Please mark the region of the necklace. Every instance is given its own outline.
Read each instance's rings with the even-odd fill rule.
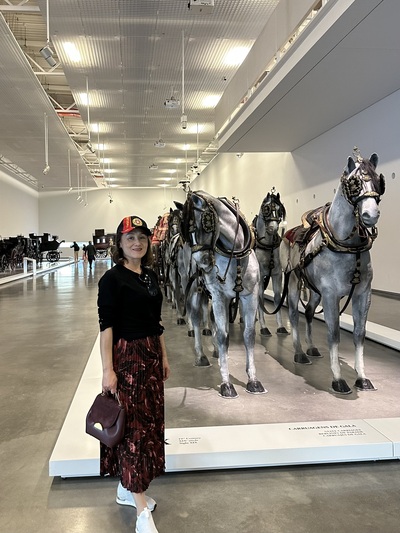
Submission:
[[[153,283],[152,279],[148,273],[146,272],[141,272],[143,273],[139,274],[138,279],[141,283],[145,285],[150,296],[156,296],[158,292],[157,286]]]

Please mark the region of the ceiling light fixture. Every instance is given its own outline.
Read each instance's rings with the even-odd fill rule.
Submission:
[[[81,56],[75,44],[71,42],[65,42],[63,45],[64,49],[68,56],[71,61],[76,62],[80,62],[81,60]]]
[[[179,107],[180,105],[180,101],[178,100],[172,95],[170,98],[165,100],[164,105],[167,109],[174,109]]]
[[[184,101],[185,96],[184,91],[184,30],[182,30],[182,106],[181,125],[182,129],[186,129],[187,127],[187,115],[185,114]]]
[[[68,192],[71,192],[72,190],[71,172],[71,163],[70,150],[68,150],[68,181],[69,187]]]
[[[153,163],[149,166],[150,171],[151,170],[157,170],[158,168],[158,166]]]
[[[45,166],[43,170],[43,175],[47,175],[50,169],[48,158],[48,117],[46,113],[44,113],[44,119],[45,139]]]
[[[50,46],[49,25],[49,0],[47,0],[46,3],[46,11],[47,33],[47,39],[46,43],[39,51],[42,56],[46,61],[49,65],[49,66],[53,68],[57,65],[57,63],[53,57],[54,53]]]
[[[164,141],[161,138],[155,142],[154,145],[155,147],[160,148],[164,148],[166,145]]]

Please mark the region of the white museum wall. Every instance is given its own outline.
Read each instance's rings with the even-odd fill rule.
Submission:
[[[400,90],[291,153],[246,153],[240,159],[234,154],[220,154],[214,160],[191,185],[193,189],[203,189],[214,195],[237,196],[242,210],[250,222],[258,211],[262,200],[273,185],[280,193],[288,213],[287,227],[297,225],[303,212],[331,200],[342,171],[354,145],[358,146],[365,157],[375,151],[378,153],[380,162],[377,170],[386,176],[386,191],[381,204],[381,218],[378,224],[379,235],[372,249],[374,272],[373,288],[400,294],[400,280],[397,275],[397,265],[400,259],[400,249],[392,243],[396,239],[394,229],[399,227],[400,211],[398,205],[400,198],[400,163],[398,126],[400,122]],[[122,217],[128,214],[139,214],[153,226],[158,216],[173,206],[173,200],[184,201],[185,195],[181,188],[120,190],[112,191],[113,203],[109,203],[108,190],[96,189],[88,191],[88,207],[76,201],[76,193],[38,193],[0,172],[0,235],[6,237],[11,235],[48,232],[68,242],[74,240],[85,242],[91,239],[95,228],[102,228],[112,233]]]
[[[27,235],[30,233],[37,233],[39,223],[38,200],[38,193],[15,179],[10,177],[0,170],[0,236],[4,238],[13,237],[19,235]]]
[[[239,197],[241,209],[249,222],[258,213],[262,200],[274,185],[287,209],[287,228],[298,225],[303,212],[331,201],[348,157],[355,145],[359,147],[364,158],[375,152],[379,155],[378,173],[383,173],[386,179],[386,192],[381,201],[381,217],[378,224],[378,237],[371,250],[374,270],[373,289],[400,293],[400,280],[398,276],[398,265],[400,261],[400,250],[397,244],[396,230],[400,224],[400,161],[399,138],[400,110],[400,90],[291,153],[246,153],[240,158],[234,153],[218,155],[214,160],[191,185],[193,190],[203,189],[216,196]]]
[[[58,236],[60,240],[64,240],[69,243],[75,240],[79,243],[91,241],[95,229],[104,229],[106,233],[114,233],[121,219],[129,215],[139,215],[152,227],[156,222],[158,216],[169,210],[174,200],[185,201],[185,194],[181,188],[156,188],[128,190],[122,189],[112,190],[112,196],[113,202],[111,203],[108,195],[111,189],[95,189],[87,192],[87,206],[77,201],[77,191],[69,193],[66,191],[62,193],[41,193],[39,199],[39,225],[40,233],[46,232]],[[62,257],[72,254],[69,249],[68,252],[64,251]],[[59,251],[63,251],[63,245]]]

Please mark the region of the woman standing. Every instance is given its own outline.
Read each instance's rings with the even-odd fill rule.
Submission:
[[[165,461],[164,442],[164,382],[169,376],[170,371],[161,322],[162,293],[159,287],[155,273],[149,268],[152,262],[150,239],[151,233],[145,221],[137,216],[124,217],[117,229],[116,244],[113,254],[114,267],[107,271],[99,281],[98,304],[100,331],[100,347],[103,370],[102,387],[103,391],[117,392],[126,412],[126,428],[124,440],[112,449],[101,444],[100,475],[120,476],[120,481],[117,492],[117,503],[137,507],[136,533],[158,533],[151,514],[157,503],[145,493],[151,481],[164,472]]]

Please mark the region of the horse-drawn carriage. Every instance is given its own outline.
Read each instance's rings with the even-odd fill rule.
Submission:
[[[8,268],[11,270],[15,270],[18,266],[22,266],[26,241],[26,239],[22,236],[17,236],[15,237],[10,237],[5,239],[1,239],[0,244],[0,271],[3,272]]]
[[[44,233],[40,236],[35,236],[37,235],[31,233],[29,236],[30,243],[29,244],[30,252],[27,256],[35,258],[40,264],[45,256],[46,261],[51,263],[59,261],[60,257],[59,247],[65,240],[58,241],[58,236],[54,235],[50,238],[50,233]]]
[[[110,253],[111,248],[115,242],[116,238],[116,233],[108,233],[106,234],[104,229],[95,229],[95,233],[93,235],[93,244],[96,250],[96,259],[105,259]]]

